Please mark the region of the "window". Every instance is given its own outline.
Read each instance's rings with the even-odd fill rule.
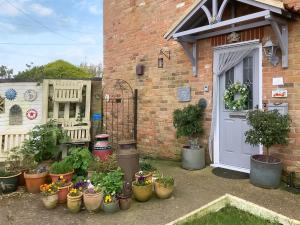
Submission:
[[[4,98],[0,96],[0,114],[5,112],[5,98]]]
[[[22,110],[19,105],[15,105],[10,108],[9,117],[9,125],[22,125],[23,118],[22,111]]]
[[[245,110],[253,109],[253,57],[246,57],[243,61],[243,83],[247,85],[249,89],[249,94],[247,106],[246,105]]]

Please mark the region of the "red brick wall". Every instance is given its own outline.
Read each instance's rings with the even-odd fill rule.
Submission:
[[[146,154],[154,157],[169,158],[179,158],[180,147],[185,140],[177,140],[175,134],[172,121],[172,114],[175,109],[184,107],[188,104],[195,103],[201,98],[207,99],[208,107],[206,111],[205,122],[206,133],[202,141],[206,146],[210,127],[211,114],[212,80],[212,50],[213,40],[209,39],[199,41],[199,73],[198,77],[193,77],[191,65],[181,46],[175,41],[166,41],[163,36],[169,28],[182,14],[193,1],[188,0],[104,0],[104,14],[105,18],[104,25],[105,38],[104,59],[104,85],[111,79],[121,78],[129,82],[131,86],[139,90],[138,109],[138,148],[142,154]],[[273,68],[264,58],[263,67],[263,83],[264,90],[263,102],[275,102],[271,97],[272,83],[272,76],[283,75],[289,94],[288,101],[291,115],[294,122],[289,146],[274,148],[273,152],[285,160],[285,165],[293,169],[300,161],[300,75],[300,37],[300,22],[295,21],[289,25],[289,40],[290,62],[289,69],[283,71],[280,66]],[[192,90],[192,101],[188,103],[179,103],[177,99],[177,87],[188,84]],[[165,65],[163,69],[157,68],[157,60],[160,49],[167,47],[171,52],[171,60],[164,59]],[[145,75],[140,77],[135,74],[135,66],[139,63],[145,64]],[[272,33],[269,28],[265,28],[263,33],[266,37]],[[203,92],[203,85],[209,85],[209,92]],[[177,8],[178,4],[184,2],[186,6]]]

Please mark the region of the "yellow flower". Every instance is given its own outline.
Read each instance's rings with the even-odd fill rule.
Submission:
[[[61,176],[58,178],[62,179],[65,177]]]

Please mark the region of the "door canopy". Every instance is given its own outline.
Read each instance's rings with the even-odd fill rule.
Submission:
[[[169,30],[164,37],[168,40],[172,39],[176,40],[181,44],[192,63],[193,67],[193,74],[197,76],[197,47],[196,42],[198,40],[231,33],[270,25],[276,35],[282,54],[282,68],[288,68],[288,32],[287,19],[291,18],[292,16],[289,11],[285,9],[283,2],[279,0],[196,0],[195,2],[187,11]],[[238,8],[243,8],[248,13],[243,13],[244,10],[235,10]]]

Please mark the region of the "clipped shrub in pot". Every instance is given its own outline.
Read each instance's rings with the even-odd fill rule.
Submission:
[[[49,174],[52,180],[52,182],[54,182],[58,181],[59,177],[63,177],[67,182],[71,182],[74,172],[73,166],[68,162],[65,160],[59,162],[55,162],[51,165],[50,170],[50,174]]]
[[[174,179],[173,177],[165,176],[161,176],[160,178],[156,179],[154,183],[155,191],[156,194],[158,198],[165,199],[169,198],[172,195],[174,187]]]
[[[250,181],[253,185],[265,188],[278,188],[280,184],[282,172],[282,160],[274,157],[270,155],[269,149],[274,145],[281,144],[288,144],[288,137],[290,130],[291,121],[288,115],[282,115],[277,111],[264,111],[257,110],[248,112],[247,118],[248,124],[252,127],[245,134],[246,138],[245,142],[250,144],[254,146],[261,145],[265,146],[266,154],[264,155],[255,155],[251,156],[250,169]]]
[[[204,132],[203,126],[204,108],[203,106],[197,104],[195,105],[190,105],[182,109],[178,109],[174,111],[173,116],[173,122],[174,126],[177,130],[176,132],[177,138],[182,137],[189,137],[189,145],[184,146],[182,150],[182,168],[190,170],[201,169],[205,167],[205,152],[204,148],[198,145],[198,139]]]
[[[56,208],[58,201],[58,188],[56,184],[54,183],[50,183],[52,184],[44,184],[40,186],[40,190],[42,195],[42,201],[46,209],[52,209]]]
[[[0,194],[5,194],[13,192],[17,190],[19,177],[21,173],[19,172],[9,172],[3,169],[1,169],[0,172]]]

